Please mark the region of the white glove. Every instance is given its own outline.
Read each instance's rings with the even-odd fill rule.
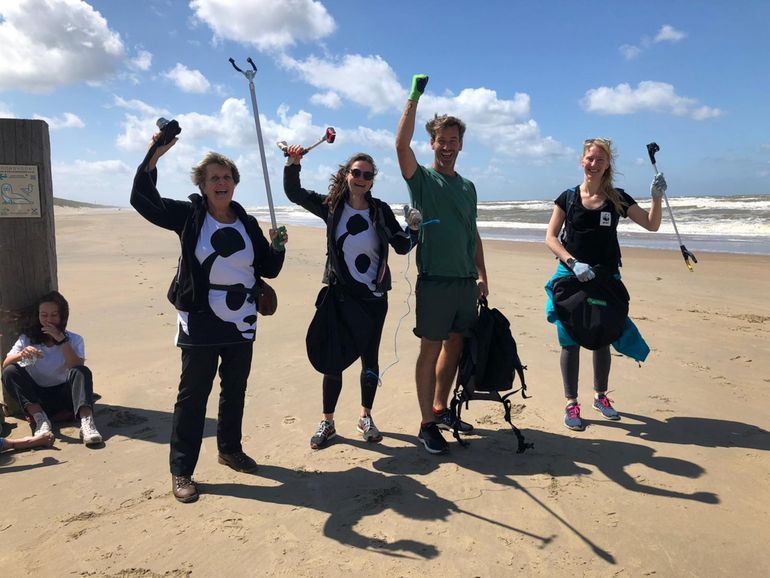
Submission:
[[[581,262],[575,261],[572,266],[572,270],[574,274],[575,274],[579,281],[584,282],[589,281],[595,278],[595,274],[590,265]]]
[[[657,173],[654,178],[651,185],[650,189],[651,195],[653,199],[661,199],[666,191],[667,189],[667,184],[665,179],[663,173]]]
[[[418,209],[414,208],[410,208],[409,205],[404,205],[403,209],[404,211],[404,217],[409,228],[415,231],[418,230],[423,221],[422,215]]]

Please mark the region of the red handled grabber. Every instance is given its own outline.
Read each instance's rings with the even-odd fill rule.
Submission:
[[[316,147],[325,142],[332,143],[335,141],[336,135],[335,129],[332,127],[327,127],[324,136],[318,141],[312,145],[306,148],[302,148],[302,156],[303,156]],[[280,141],[275,144],[284,152],[284,156],[288,156],[288,150],[287,152],[288,145],[286,141]]]
[[[257,72],[257,68],[252,59],[248,56],[247,61],[253,69],[244,71],[237,66],[233,58],[228,59],[234,69],[244,75],[248,81],[259,147],[269,209],[271,220],[272,228],[277,231],[277,235],[273,242],[275,249],[282,252],[284,249],[281,239],[286,230],[284,226],[278,227],[276,221],[274,205],[271,190],[260,123],[254,84],[253,80]]]

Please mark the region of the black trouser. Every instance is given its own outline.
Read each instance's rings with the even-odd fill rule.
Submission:
[[[82,365],[72,367],[68,372],[66,381],[61,384],[49,387],[43,387],[38,385],[29,374],[25,368],[20,367],[16,364],[12,364],[3,369],[2,376],[6,387],[26,413],[26,406],[32,403],[40,404],[50,417],[61,411],[72,411],[75,417],[82,406],[93,407],[93,381],[92,374],[89,368]]]
[[[361,300],[360,302],[372,318],[372,334],[360,358],[362,366],[360,378],[361,398],[361,405],[371,411],[377,390],[379,379],[379,363],[378,359],[379,349],[384,323],[388,308],[387,297],[374,300]],[[326,374],[323,378],[323,414],[333,414],[342,388],[342,373],[337,374]]]
[[[218,370],[221,382],[217,428],[217,446],[220,453],[229,454],[242,451],[241,440],[241,431],[246,387],[252,361],[253,342],[235,345],[206,347],[181,347],[182,369],[177,400],[174,407],[170,448],[170,470],[173,475],[192,476],[199,457],[203,434],[207,402]]]
[[[560,362],[565,397],[568,399],[577,399],[578,391],[579,371],[580,345],[562,347]],[[602,393],[606,392],[608,388],[608,380],[611,364],[611,357],[609,345],[593,351],[594,391]]]

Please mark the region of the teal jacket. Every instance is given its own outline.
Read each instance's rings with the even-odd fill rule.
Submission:
[[[638,329],[631,319],[627,318],[624,331],[620,338],[612,343],[613,348],[620,353],[632,358],[640,363],[645,361],[650,351],[649,347],[641,335]],[[558,318],[553,303],[553,283],[559,278],[573,274],[561,261],[555,273],[544,287],[548,297],[546,305],[547,321],[556,325],[560,345],[564,347],[578,345],[569,335]],[[617,278],[621,278],[618,272]]]

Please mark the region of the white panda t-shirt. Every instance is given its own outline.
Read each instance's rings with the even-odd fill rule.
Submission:
[[[375,292],[377,271],[379,267],[380,256],[378,251],[379,241],[368,209],[358,210],[345,203],[342,214],[335,232],[338,250],[352,278],[364,285],[376,296],[381,296],[383,293]]]
[[[178,312],[179,318],[178,345],[224,345],[253,340],[256,332],[257,306],[255,302],[247,300],[248,294],[238,288],[251,289],[256,283],[253,266],[254,249],[242,222],[238,220],[231,224],[220,223],[207,213],[194,253],[211,285],[230,286],[234,290],[210,289],[208,298],[211,312]]]

